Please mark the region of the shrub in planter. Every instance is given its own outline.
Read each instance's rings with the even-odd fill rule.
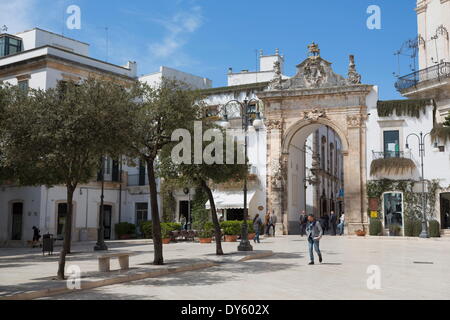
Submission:
[[[171,233],[172,232],[171,228],[168,224],[164,223],[161,223],[161,237],[163,241],[164,244],[166,244],[170,243],[170,239]]]
[[[129,238],[135,235],[136,227],[135,225],[127,222],[123,222],[115,224],[115,232],[118,238],[120,239],[125,237],[126,235],[128,239]]]
[[[400,236],[401,234],[401,226],[397,224],[393,224],[389,226],[389,236]]]
[[[430,237],[440,237],[440,225],[438,221],[434,220],[430,220],[429,223],[429,233]]]
[[[221,229],[223,229],[226,236],[227,235],[239,235],[241,234],[242,226],[242,222],[240,221],[223,221],[221,224]]]
[[[404,232],[405,236],[410,237],[419,237],[422,227],[421,222],[420,220],[416,218],[411,218],[413,219],[405,219],[404,226]]]
[[[234,242],[237,240],[237,236],[241,234],[242,225],[242,221],[225,221],[221,223],[221,229],[223,229],[225,236],[225,241],[228,242]]]
[[[201,229],[198,233],[198,237],[201,239],[205,239],[209,238],[210,239],[213,237],[214,233],[214,226],[212,222],[205,222],[202,227],[201,225]]]
[[[382,221],[379,219],[372,218],[371,220],[370,218],[369,231],[369,235],[374,236],[381,236],[383,227],[382,226]]]
[[[144,235],[144,238],[148,239],[152,239],[153,237],[152,225],[152,221],[143,221],[140,226],[141,230]]]

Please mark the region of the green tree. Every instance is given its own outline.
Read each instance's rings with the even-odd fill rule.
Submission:
[[[131,148],[129,155],[132,159],[135,157],[145,161],[146,165],[149,185],[152,223],[154,251],[154,265],[160,265],[164,264],[161,234],[161,224],[157,199],[158,195],[156,178],[157,180],[158,165],[157,161],[162,149],[172,144],[171,135],[176,129],[192,127],[193,122],[201,116],[201,109],[196,103],[199,98],[199,93],[190,89],[187,85],[181,82],[163,78],[159,86],[155,87],[151,87],[142,83],[142,98],[138,108],[138,118],[133,126],[134,132],[130,140]]]
[[[449,127],[450,127],[450,114],[445,118],[445,122],[443,124],[444,126]]]
[[[178,164],[174,162],[167,149],[166,149],[162,158],[162,173],[172,179],[178,179],[187,184],[194,185],[200,188],[205,192],[210,203],[212,221],[214,225],[216,244],[216,255],[223,255],[221,243],[221,231],[214,199],[212,191],[212,185],[224,183],[230,181],[242,181],[248,173],[249,166],[245,164],[238,164],[239,154],[242,150],[235,141],[232,155],[234,160],[230,163],[227,163],[227,137],[225,131],[207,120],[203,120],[202,129],[203,133],[210,130],[215,130],[216,133],[212,143],[203,142],[203,150],[210,150],[212,156],[218,160],[218,152],[222,152],[222,157],[223,161],[218,161],[208,164],[204,161],[200,164],[193,164],[195,162]],[[180,153],[190,152],[191,159],[194,159],[194,148],[180,150]],[[190,133],[191,145],[195,144],[195,134]],[[222,137],[220,142],[217,137]],[[218,147],[222,144],[221,148]]]
[[[130,129],[133,125],[136,107],[137,92],[132,84],[128,90],[110,81],[89,79],[81,83],[67,82],[59,82],[56,88],[45,90],[30,90],[26,96],[20,96],[7,106],[4,118],[5,146],[4,150],[6,166],[12,169],[14,182],[23,185],[64,185],[67,189],[67,203],[68,209],[66,221],[63,247],[59,257],[58,278],[63,280],[66,256],[70,251],[73,210],[73,195],[78,185],[92,180],[98,170],[99,160],[103,155],[118,156],[127,146]]]

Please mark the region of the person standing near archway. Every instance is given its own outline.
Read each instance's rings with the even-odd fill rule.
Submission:
[[[308,222],[306,228],[306,233],[308,240],[308,244],[310,257],[310,261],[309,265],[314,265],[314,256],[313,249],[315,250],[319,258],[319,262],[322,263],[323,259],[322,260],[322,255],[320,249],[320,241],[323,235],[323,230],[320,224],[313,215],[308,215]]]
[[[268,233],[270,233],[270,228],[273,228],[273,237],[275,237],[275,230],[277,221],[277,217],[273,210],[269,218],[269,224]]]

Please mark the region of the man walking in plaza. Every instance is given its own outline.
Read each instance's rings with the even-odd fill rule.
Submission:
[[[277,217],[274,212],[273,210],[269,218],[269,225],[268,232],[270,235],[270,229],[272,226],[273,230],[273,237],[275,237],[275,229],[277,221]]]
[[[309,265],[314,265],[314,256],[313,249],[315,250],[319,258],[319,262],[322,263],[322,255],[320,249],[320,240],[323,235],[323,230],[319,222],[318,223],[313,215],[308,215],[308,222],[306,228],[306,233],[308,240],[309,253],[310,257],[310,261]]]

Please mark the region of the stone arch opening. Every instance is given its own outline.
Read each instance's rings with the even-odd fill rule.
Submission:
[[[287,130],[283,143],[283,151],[287,161],[285,190],[287,195],[285,202],[287,229],[288,234],[300,234],[299,218],[301,213],[313,214],[318,218],[323,218],[329,214],[331,209],[339,208],[338,214],[342,214],[345,206],[336,204],[334,194],[343,193],[344,188],[343,159],[343,152],[348,150],[344,146],[343,140],[347,141],[345,135],[341,135],[331,127],[337,127],[329,121],[314,122],[300,121]]]

